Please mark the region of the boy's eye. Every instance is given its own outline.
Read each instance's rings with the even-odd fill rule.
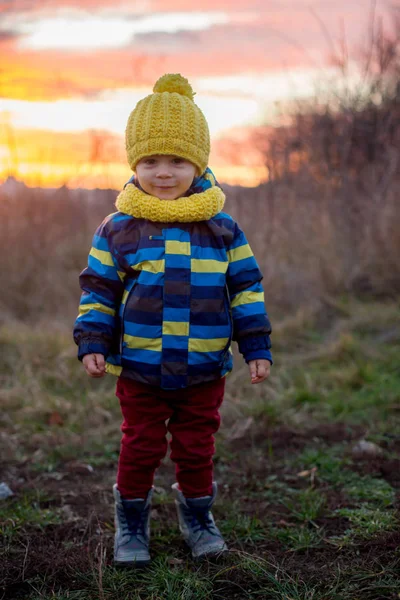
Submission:
[[[177,164],[183,163],[184,161],[185,160],[179,157],[177,157],[173,159],[173,162]]]

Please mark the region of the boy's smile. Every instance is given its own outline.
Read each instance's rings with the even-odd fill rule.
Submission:
[[[196,174],[197,168],[194,164],[183,158],[173,155],[152,155],[141,159],[137,164],[135,170],[140,185],[147,193],[164,200],[174,200],[182,196],[190,187]]]

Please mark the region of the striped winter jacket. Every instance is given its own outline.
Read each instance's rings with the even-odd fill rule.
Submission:
[[[74,339],[78,346],[78,359],[89,353],[105,354],[107,372],[166,389],[182,388],[222,377],[232,369],[231,341],[235,339],[246,361],[263,358],[271,360],[269,333],[271,329],[264,305],[264,296],[261,283],[262,275],[243,232],[228,214],[220,212],[208,220],[193,222],[155,222],[118,211],[106,217],[95,233],[86,268],[80,273],[80,285],[83,291],[74,331]]]

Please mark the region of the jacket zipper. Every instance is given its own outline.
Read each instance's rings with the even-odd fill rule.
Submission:
[[[128,301],[129,298],[135,286],[135,282],[134,282],[126,297],[122,313],[120,318],[121,320],[120,344],[120,351],[119,353],[122,360],[123,343],[124,331],[124,317],[125,311]]]
[[[225,287],[226,293],[225,299],[227,303],[227,309],[229,318],[230,326],[230,333],[228,341],[223,352],[222,365],[224,365],[227,356],[229,352],[229,348],[230,348],[233,336],[233,321],[230,307],[229,290],[227,284]]]

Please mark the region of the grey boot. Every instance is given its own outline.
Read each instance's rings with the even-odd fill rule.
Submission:
[[[217,483],[213,482],[212,487],[213,491],[212,496],[206,496],[198,498],[185,498],[176,483],[172,487],[176,494],[175,504],[176,504],[180,530],[186,542],[191,549],[193,558],[200,559],[207,556],[214,555],[227,551],[227,547],[221,534],[215,524],[213,516],[210,509],[215,499],[217,491]]]
[[[123,499],[121,496],[116,484],[112,487],[115,501],[115,532],[114,555],[114,563],[116,566],[139,567],[144,566],[150,563],[149,547],[150,529],[150,507],[153,489],[148,492],[147,498],[143,499]]]

